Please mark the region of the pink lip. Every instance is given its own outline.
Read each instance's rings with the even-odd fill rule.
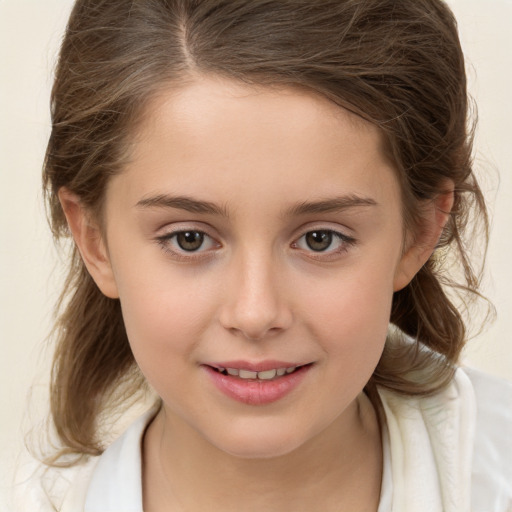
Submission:
[[[227,396],[239,402],[250,405],[263,405],[278,401],[293,391],[303,380],[313,365],[302,366],[291,374],[286,374],[273,380],[242,379],[236,376],[224,375],[213,368],[234,368],[243,369],[251,371],[265,371],[270,369],[291,367],[296,365],[288,363],[269,361],[255,364],[239,361],[231,361],[228,363],[216,363],[213,365],[201,365],[217,389]]]

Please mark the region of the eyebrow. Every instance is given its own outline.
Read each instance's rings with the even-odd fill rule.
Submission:
[[[188,196],[176,196],[161,194],[155,196],[144,198],[136,203],[136,207],[141,209],[152,208],[170,208],[179,209],[193,213],[218,215],[224,217],[230,217],[227,208],[208,201],[194,199]],[[285,216],[290,216],[312,214],[337,212],[356,207],[360,207],[377,206],[378,204],[374,199],[355,195],[348,195],[339,197],[312,201],[307,201],[298,203],[286,210]]]
[[[139,201],[136,205],[137,208],[170,208],[179,209],[193,213],[219,215],[224,217],[228,217],[227,209],[224,207],[208,201],[199,200],[186,196],[174,196],[161,194],[156,196],[145,198]]]
[[[302,202],[295,205],[286,212],[286,214],[291,216],[298,215],[324,213],[329,213],[341,211],[351,208],[358,207],[362,207],[377,206],[378,204],[374,199],[367,197],[362,197],[355,195],[349,195],[315,201]]]

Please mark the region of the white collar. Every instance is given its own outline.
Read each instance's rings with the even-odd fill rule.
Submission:
[[[84,512],[143,512],[142,497],[142,464],[141,453],[142,439],[147,426],[156,413],[156,409],[151,409],[135,421],[122,436],[109,446],[99,459],[89,484],[86,497]]]
[[[459,368],[452,382],[447,388],[432,396],[404,399],[404,397],[385,390],[379,389],[385,412],[391,447],[391,467],[393,486],[392,512],[470,512],[471,474],[475,429],[476,403],[472,384],[466,374]]]

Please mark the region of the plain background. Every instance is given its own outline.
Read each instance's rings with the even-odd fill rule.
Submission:
[[[48,102],[56,54],[71,5],[72,0],[0,0],[0,313],[0,455],[0,483],[8,482],[15,453],[19,450],[28,426],[46,410],[45,390],[48,379],[48,353],[45,340],[51,326],[51,312],[58,293],[61,267],[47,228],[40,188],[40,171],[50,124]],[[512,0],[450,0],[451,5],[459,21],[462,42],[466,54],[471,91],[477,102],[480,120],[476,143],[476,160],[492,213],[493,227],[484,292],[496,304],[498,320],[481,335],[470,342],[466,355],[471,364],[496,375],[512,379],[512,293],[512,139],[511,135],[512,103],[510,99],[512,88]],[[27,404],[29,392],[32,397],[29,415]]]

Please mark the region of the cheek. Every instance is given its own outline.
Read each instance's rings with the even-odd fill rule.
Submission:
[[[172,362],[190,357],[195,345],[206,327],[204,305],[205,296],[189,286],[183,286],[179,277],[175,275],[170,277],[153,266],[152,271],[133,273],[128,268],[119,273],[118,286],[123,316],[128,337],[135,359],[151,382],[150,374],[158,374],[160,368],[166,368],[167,373],[172,366],[174,371],[178,372],[181,370]],[[123,278],[130,275],[128,279]]]
[[[384,269],[378,265],[373,267],[361,265],[361,270],[354,268],[328,281],[310,287],[310,292],[298,291],[297,295],[308,298],[302,307],[315,338],[321,341],[324,350],[329,356],[340,357],[349,371],[359,366],[375,367],[380,356],[387,334],[393,295],[391,265]]]

